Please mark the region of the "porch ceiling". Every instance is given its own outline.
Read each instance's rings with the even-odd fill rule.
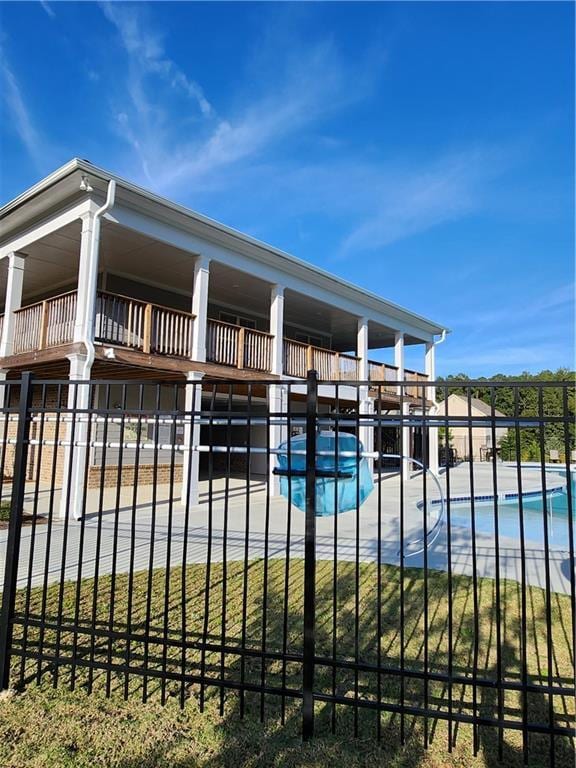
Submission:
[[[239,271],[217,262],[211,262],[210,267],[209,294],[209,301],[233,307],[269,318],[271,295],[271,284],[251,274]]]
[[[78,267],[81,227],[81,223],[77,221],[34,243],[26,249],[27,258],[25,265],[23,291],[23,301],[28,304],[50,290],[76,282]],[[4,259],[0,261],[0,295],[3,312],[6,289],[8,266],[8,260]]]
[[[352,351],[356,350],[358,321],[357,317],[332,306],[311,299],[307,296],[288,290],[285,293],[285,325],[293,325],[313,329],[320,333],[332,336],[334,349],[341,352]],[[395,330],[369,321],[369,348],[375,349],[394,346]],[[405,337],[405,344],[421,344],[421,340],[410,337]]]
[[[102,228],[100,262],[100,269],[123,275],[191,296],[193,285],[194,255],[132,231],[110,222],[104,222]]]
[[[141,281],[146,284],[185,297],[192,296],[194,255],[108,221],[103,220],[101,235],[100,270]],[[56,292],[74,288],[77,283],[81,233],[81,223],[77,221],[39,240],[27,248],[23,301],[27,304]],[[357,318],[341,309],[312,299],[308,296],[291,290],[285,290],[285,325],[332,337],[334,349],[344,352],[356,350]],[[271,284],[252,274],[242,272],[217,262],[211,262],[209,295],[210,301],[269,318]],[[373,349],[389,347],[394,344],[394,329],[369,322],[369,347]],[[175,301],[165,294],[156,299],[147,289],[145,295],[133,297],[172,305],[181,309],[188,309],[188,298]],[[3,312],[8,262],[4,259],[0,263],[0,308]],[[405,343],[409,345],[422,342],[418,339],[406,336]],[[119,293],[126,292],[110,286]]]

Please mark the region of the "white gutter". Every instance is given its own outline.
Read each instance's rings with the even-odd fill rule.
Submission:
[[[438,340],[434,342],[434,346],[436,346],[444,342],[446,338],[447,332],[446,328],[445,330],[444,328],[441,333],[441,338]]]
[[[250,250],[248,254],[251,258],[255,257],[270,265],[269,255],[282,260],[272,265],[289,274],[299,276],[305,281],[313,282],[331,293],[335,293],[374,311],[413,326],[416,332],[408,331],[419,338],[417,331],[423,329],[433,336],[443,330],[441,326],[422,316],[343,279],[292,255],[201,214],[169,200],[81,159],[74,159],[34,186],[0,208],[0,220],[14,209],[47,187],[75,171],[81,171],[93,178],[109,183],[114,180],[126,191],[136,195],[175,214],[185,217],[195,224],[210,228],[215,235],[232,238]],[[207,233],[201,233],[202,237],[208,238]],[[382,319],[381,324],[387,325],[386,321]]]
[[[86,349],[86,359],[84,363],[82,379],[88,381],[95,356],[94,339],[94,325],[98,271],[101,219],[104,214],[111,210],[115,203],[116,181],[111,179],[108,185],[106,201],[96,212],[94,216],[92,234],[90,245],[89,272],[87,278],[88,282],[86,295],[87,299],[86,316],[89,322],[83,326],[83,337],[81,341]]]
[[[430,409],[430,415],[438,415],[439,404],[436,398],[436,389],[434,386],[433,391],[433,404]],[[448,331],[444,328],[441,333],[441,338],[433,342],[433,346],[434,348],[445,341]],[[437,378],[436,371],[434,377],[436,380]]]

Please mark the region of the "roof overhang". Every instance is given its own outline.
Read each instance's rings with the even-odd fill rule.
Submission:
[[[363,306],[366,310],[385,314],[433,336],[449,331],[449,329],[285,252],[158,195],[94,165],[76,157],[0,208],[0,245],[25,228],[48,217],[55,210],[66,204],[70,205],[91,197],[99,203],[104,198],[109,181],[113,179],[117,183],[116,202],[158,220],[238,252],[326,289],[333,293]],[[83,174],[88,176],[92,191],[88,193],[79,189]]]

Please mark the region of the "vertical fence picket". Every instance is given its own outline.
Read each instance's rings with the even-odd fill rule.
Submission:
[[[483,382],[486,412],[475,413],[477,383],[388,381],[386,364],[372,364],[371,415],[362,410],[363,383],[352,378],[354,356],[339,354],[339,380],[324,383],[321,372],[307,371],[305,401],[302,382],[282,382],[282,396],[268,393],[280,384],[256,377],[238,382],[207,378],[183,384],[119,379],[97,384],[87,406],[61,404],[70,381],[32,381],[30,374],[6,385],[0,483],[12,483],[0,630],[0,689],[25,681],[22,671],[34,659],[37,682],[50,671],[55,685],[88,688],[121,686],[126,698],[140,688],[144,701],[160,693],[163,702],[175,688],[181,705],[198,691],[201,707],[216,690],[222,715],[229,696],[238,696],[240,714],[250,715],[256,700],[262,720],[275,697],[283,724],[297,715],[305,741],[329,726],[336,735],[348,725],[355,735],[388,739],[388,718],[397,719],[398,741],[409,743],[412,719],[421,725],[425,747],[434,743],[439,721],[445,723],[450,753],[462,729],[471,728],[471,752],[480,753],[489,738],[505,757],[509,733],[516,730],[525,760],[531,759],[533,739],[546,739],[549,763],[564,761],[564,740],[573,736],[573,717],[566,703],[574,695],[571,639],[575,630],[574,528],[572,522],[573,384]],[[153,309],[152,346],[161,354],[182,354],[190,340],[191,318]],[[63,469],[69,494],[72,462],[83,461],[82,518],[57,519],[53,511]],[[266,366],[270,351],[268,334],[245,328],[244,368]],[[214,353],[237,360],[238,328],[215,322],[210,340]],[[555,467],[545,463],[549,427],[563,434],[564,455]],[[446,469],[438,473],[430,433],[444,430]],[[126,343],[141,342],[144,305],[134,307]],[[525,433],[536,435],[540,458],[526,467],[521,445]],[[457,428],[468,463],[453,466],[448,443]],[[477,461],[479,430],[503,453]],[[204,486],[192,488],[193,457],[206,457]],[[385,478],[382,459],[416,467]],[[68,298],[53,308],[56,324],[68,325]],[[361,491],[361,470],[373,460],[372,491]],[[533,540],[536,515],[544,533],[535,569]],[[532,386],[538,403],[528,416],[523,408],[525,389]],[[448,400],[454,390],[463,391],[460,415]],[[513,397],[506,415],[499,408],[505,386]],[[540,653],[544,671],[535,677],[533,656]],[[309,347],[295,344],[291,352],[297,362]],[[445,409],[431,411],[433,387]],[[516,545],[510,543],[512,517],[519,523]],[[355,497],[348,508],[341,504],[346,487]],[[10,661],[19,660],[20,675],[10,677]],[[374,427],[374,451],[370,440],[359,430]],[[325,441],[329,434],[335,443],[328,461]],[[272,494],[273,474],[286,478]],[[325,705],[328,718],[314,718],[318,706]],[[254,474],[265,470],[265,493]],[[175,502],[180,481],[185,509]],[[320,369],[329,359],[315,354]],[[20,387],[20,403],[9,401]],[[342,447],[355,436],[354,450]],[[69,447],[66,464],[57,458]],[[399,440],[409,429],[413,440]],[[509,564],[510,547],[518,565]],[[560,403],[552,415],[548,402]],[[540,699],[542,716],[532,705]]]
[[[16,449],[15,453],[8,539],[7,543],[2,606],[0,618],[0,691],[9,688],[12,637],[13,633],[13,618],[15,606],[23,509],[25,490],[27,461],[29,444],[30,412],[32,397],[31,373],[23,373],[21,380]]]
[[[315,608],[316,592],[315,588],[316,572],[316,449],[316,435],[318,404],[318,379],[316,371],[308,371],[307,382],[306,425],[306,498],[304,560],[304,603],[303,682],[302,732],[304,740],[310,740],[314,733],[314,678],[315,656]]]

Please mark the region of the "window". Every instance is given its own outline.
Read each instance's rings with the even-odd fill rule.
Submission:
[[[234,325],[238,325],[247,328],[252,329],[256,329],[256,322],[252,319],[238,315],[225,312],[220,312],[219,315],[221,321]]]
[[[323,348],[328,350],[329,346],[329,342],[325,338],[319,337],[305,333],[299,332],[295,332],[293,335],[294,340],[305,344]]]

